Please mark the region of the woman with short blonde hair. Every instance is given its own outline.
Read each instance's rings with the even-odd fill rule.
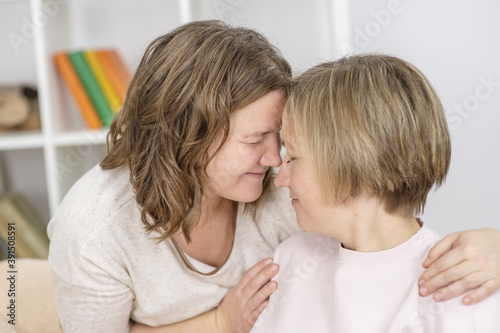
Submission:
[[[279,287],[255,325],[253,332],[369,332],[378,333],[423,332],[500,332],[500,291],[481,303],[467,307],[456,299],[438,304],[430,297],[420,297],[418,285],[423,269],[421,265],[430,249],[440,240],[416,215],[422,212],[429,189],[444,182],[450,163],[451,145],[444,112],[436,93],[422,73],[413,66],[399,58],[383,55],[357,55],[315,66],[298,77],[285,107],[283,125],[283,138],[287,148],[285,160],[275,180],[275,185],[289,188],[298,223],[307,232],[292,236],[277,247],[273,258],[281,268],[275,279]]]

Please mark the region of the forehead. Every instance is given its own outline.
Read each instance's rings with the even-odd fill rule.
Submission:
[[[296,149],[298,145],[297,142],[299,141],[303,141],[300,135],[301,131],[296,128],[294,123],[291,118],[291,114],[288,112],[284,112],[282,118],[282,125],[281,136],[283,141],[283,145],[292,150]]]
[[[231,130],[243,136],[261,135],[266,133],[279,131],[281,127],[281,117],[284,104],[284,95],[282,91],[277,90],[269,93],[237,111],[231,116]]]

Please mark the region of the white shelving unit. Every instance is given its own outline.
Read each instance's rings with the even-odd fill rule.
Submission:
[[[107,130],[91,131],[87,130],[77,108],[55,69],[52,57],[55,52],[80,48],[116,47],[133,72],[147,44],[157,36],[170,30],[189,18],[190,2],[183,0],[104,0],[13,0],[0,2],[0,21],[10,23],[0,27],[2,33],[22,41],[17,45],[9,40],[3,48],[7,53],[0,52],[0,59],[7,62],[2,64],[0,79],[2,85],[14,85],[28,83],[38,87],[42,131],[0,133],[0,163],[1,191],[19,192],[25,195],[46,222],[73,183],[105,156]],[[19,69],[15,72],[9,72],[11,66]]]
[[[235,25],[244,25],[261,31],[280,49],[296,70],[308,67],[321,59],[334,57],[336,45],[331,42],[333,37],[338,38],[338,31],[348,31],[345,18],[341,21],[331,19],[332,10],[341,7],[348,0],[313,0],[309,1],[267,0],[94,0],[0,0],[0,34],[15,33],[25,40],[14,53],[13,46],[0,40],[0,60],[8,59],[8,65],[0,63],[0,84],[33,83],[38,89],[42,126],[42,131],[26,133],[0,133],[0,179],[3,172],[0,190],[19,192],[26,196],[44,220],[48,221],[50,216],[74,182],[106,155],[106,130],[94,131],[87,130],[77,108],[55,69],[52,59],[53,54],[58,51],[84,48],[115,47],[122,55],[132,71],[138,64],[146,46],[156,37],[187,21],[202,19],[219,19]],[[299,27],[296,21],[308,21]],[[9,55],[3,54],[1,50],[9,50]]]

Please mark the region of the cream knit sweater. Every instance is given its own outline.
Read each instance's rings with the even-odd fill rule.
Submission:
[[[273,188],[258,211],[254,221],[252,211],[243,212],[244,204],[239,204],[234,245],[228,261],[215,275],[206,277],[192,272],[184,266],[170,241],[156,243],[155,234],[146,233],[129,179],[128,168],[103,170],[97,165],[80,179],[68,193],[49,224],[48,233],[51,240],[49,259],[54,282],[59,319],[65,332],[127,332],[130,318],[138,322],[153,326],[165,325],[190,318],[217,307],[230,288],[236,285],[243,273],[260,260],[272,255],[277,245],[290,236],[300,231],[296,224],[294,211],[290,204],[287,190]],[[209,272],[214,268],[190,258],[197,270]]]

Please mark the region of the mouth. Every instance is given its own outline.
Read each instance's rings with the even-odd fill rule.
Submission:
[[[247,172],[246,175],[247,175],[254,178],[263,179],[265,176],[268,170],[269,169],[267,169],[260,172]]]
[[[253,178],[262,179],[265,177],[266,173],[267,172],[262,172],[264,173],[246,173],[245,175],[249,176]]]

